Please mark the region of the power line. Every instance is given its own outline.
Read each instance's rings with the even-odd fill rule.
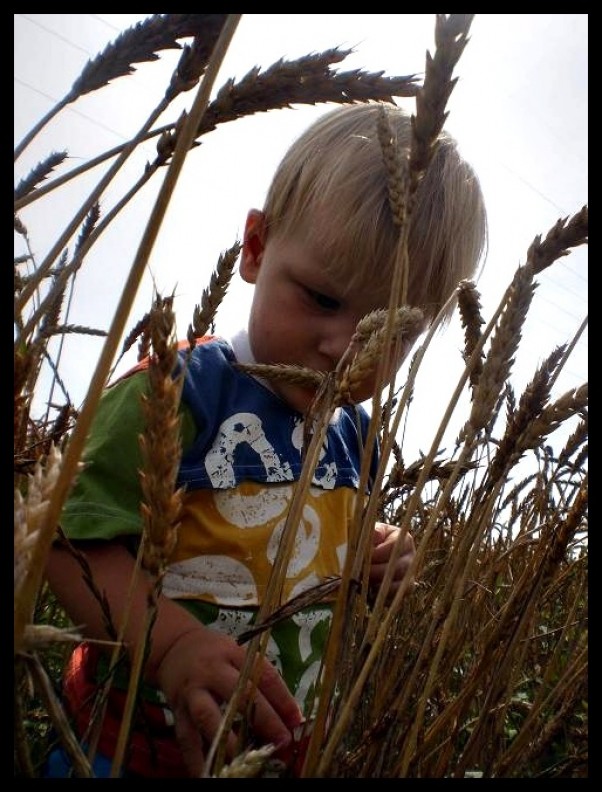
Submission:
[[[70,46],[84,53],[90,57],[95,55],[85,48],[77,44],[67,37],[49,28],[38,21],[24,14],[17,14],[15,15],[35,25],[47,33],[59,39]]]
[[[66,106],[64,109],[77,115],[92,123],[94,125],[117,136],[122,141],[127,141],[129,138],[111,127],[103,123],[97,119],[71,106]],[[51,95],[32,85],[26,81],[14,76],[14,82],[18,83],[41,96],[49,100],[53,103],[58,103],[59,99],[55,96]]]

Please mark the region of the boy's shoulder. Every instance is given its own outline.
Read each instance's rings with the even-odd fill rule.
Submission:
[[[148,370],[150,363],[150,356],[146,355],[137,362],[137,363],[116,378],[110,385],[113,386],[137,373]],[[229,344],[223,337],[216,335],[206,335],[201,337],[195,338],[195,346],[193,351],[200,348],[205,345],[216,342],[219,346],[224,351],[229,349]],[[190,346],[190,340],[184,339],[177,342],[177,348],[179,353],[184,353]]]

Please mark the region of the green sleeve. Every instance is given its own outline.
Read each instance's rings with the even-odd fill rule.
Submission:
[[[61,526],[66,536],[73,540],[84,539],[112,539],[119,536],[140,534],[142,530],[140,507],[142,495],[139,476],[142,460],[139,439],[144,427],[144,419],[141,407],[141,395],[148,390],[147,372],[139,372],[128,377],[106,390],[100,401],[82,458],[84,464],[66,501],[61,518]],[[187,409],[181,405],[183,449],[193,442],[196,431],[192,417]]]

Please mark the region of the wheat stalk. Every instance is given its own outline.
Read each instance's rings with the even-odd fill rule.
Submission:
[[[179,142],[155,206],[148,223],[143,239],[124,288],[114,319],[91,382],[86,399],[65,454],[62,469],[55,486],[45,518],[47,530],[52,530],[56,524],[65,499],[76,472],[78,462],[117,346],[118,340],[122,334],[127,314],[166,209],[168,201],[190,145],[197,124],[207,103],[210,88],[238,22],[238,16],[234,15],[227,23],[208,68],[186,126],[187,133]]]
[[[434,57],[427,51],[424,85],[416,97],[416,114],[412,118],[412,139],[409,159],[410,195],[414,194],[420,181],[434,154],[437,143],[437,138],[442,129],[448,114],[445,110],[450,95],[458,79],[452,79],[452,73],[468,41],[468,35],[474,14],[437,14],[435,28],[435,53]]]
[[[305,56],[291,61],[281,59],[264,71],[257,67],[253,68],[237,83],[231,78],[220,89],[210,105],[197,130],[197,137],[215,129],[218,124],[244,116],[277,108],[289,107],[294,104],[317,104],[323,102],[347,103],[374,100],[392,103],[394,96],[410,97],[415,95],[418,87],[415,75],[384,77],[383,72],[369,73],[358,69],[346,72],[335,72],[330,69],[330,65],[344,59],[352,51],[334,48],[324,52]]]
[[[208,60],[228,15],[179,14],[181,15],[154,15],[122,33],[98,55],[92,60],[88,62],[66,96],[52,108],[24,138],[15,150],[14,158],[17,159],[31,142],[48,123],[55,116],[67,105],[75,101],[81,96],[106,86],[111,80],[130,74],[134,71],[133,64],[157,60],[157,52],[166,49],[180,49],[177,39],[190,36],[204,37],[205,62]]]
[[[353,403],[352,390],[362,382],[369,373],[374,371],[378,363],[383,357],[387,359],[388,355],[383,355],[385,349],[396,343],[402,343],[405,337],[414,338],[419,332],[423,323],[423,312],[417,308],[401,307],[394,312],[391,328],[389,327],[388,318],[389,311],[383,309],[375,311],[363,318],[358,324],[349,346],[349,353],[353,355],[349,363],[345,362],[348,358],[344,356],[338,365],[334,386],[334,407],[347,403]]]
[[[215,314],[226,294],[233,275],[235,265],[242,247],[238,241],[228,250],[219,256],[216,269],[211,276],[209,287],[203,290],[200,306],[196,305],[194,309],[192,323],[189,327],[187,334],[190,346],[194,347],[194,339],[203,337],[214,320]]]
[[[570,218],[560,218],[547,234],[543,242],[541,240],[541,235],[536,236],[531,245],[528,252],[528,260],[532,265],[536,275],[559,258],[567,255],[570,248],[586,243],[588,239],[588,206],[584,205],[581,210]]]
[[[119,775],[122,765],[140,679],[146,654],[146,639],[150,634],[157,610],[157,602],[168,563],[176,544],[183,494],[183,489],[175,490],[181,455],[179,407],[184,370],[174,379],[172,375],[176,368],[178,344],[174,336],[175,318],[172,308],[173,297],[164,300],[158,295],[149,316],[149,331],[153,353],[148,366],[149,395],[142,394],[142,410],[145,417],[145,430],[140,439],[143,463],[140,475],[143,498],[141,509],[144,527],[141,543],[141,566],[150,575],[153,585],[148,598],[148,608],[141,638],[135,647],[123,716],[112,764],[112,777]]]
[[[67,156],[67,150],[60,152],[53,152],[33,168],[28,175],[19,182],[14,192],[14,199],[17,201],[32,192],[39,183],[47,178],[49,174],[65,160]]]
[[[309,55],[293,61],[280,60],[262,73],[259,68],[252,69],[241,81],[228,80],[209,105],[197,129],[196,138],[214,130],[218,125],[244,116],[299,104],[317,104],[321,102],[347,103],[374,100],[393,102],[393,96],[413,96],[419,88],[415,75],[384,77],[383,72],[369,73],[358,70],[339,73],[332,71],[329,66],[347,56],[352,51],[335,48],[319,54]],[[109,150],[32,192],[21,196],[15,202],[15,212],[70,180],[109,159],[122,154],[131,141]],[[171,123],[152,130],[148,128],[139,134],[135,140],[142,142],[156,136],[162,137],[159,156],[150,167],[152,172],[160,165],[164,164],[173,151],[175,124]],[[172,94],[167,91],[162,107],[171,100]],[[173,80],[183,79],[188,86],[189,82],[176,71]]]
[[[484,427],[495,404],[504,383],[508,378],[521,337],[521,329],[529,309],[535,288],[533,281],[533,268],[527,264],[517,270],[511,284],[506,293],[506,299],[498,327],[492,338],[490,348],[483,365],[481,376],[472,398],[472,407],[469,419],[459,436],[460,441],[477,433]]]
[[[301,366],[282,364],[245,364],[236,362],[235,366],[240,370],[263,379],[281,381],[309,388],[318,388],[322,386],[325,381],[326,377],[323,373]]]
[[[460,317],[465,336],[465,347],[463,355],[465,362],[469,361],[481,335],[481,328],[484,323],[481,313],[480,295],[474,283],[466,280],[459,283],[457,292]],[[474,392],[482,372],[483,354],[482,353],[476,359],[470,371],[470,384]]]
[[[498,445],[496,453],[488,469],[487,477],[490,483],[502,478],[509,466],[515,463],[528,447],[533,447],[535,443],[525,444],[523,437],[533,424],[541,415],[550,396],[551,380],[553,373],[557,367],[564,351],[563,347],[557,347],[538,368],[533,378],[521,396],[517,409],[512,411],[508,418],[505,432]]]
[[[26,495],[15,489],[14,518],[14,653],[23,649],[26,627],[32,622],[36,599],[43,577],[46,556],[55,535],[55,524],[47,521],[51,497],[60,476],[62,456],[58,448],[52,446],[45,465],[41,461],[37,463],[33,475],[29,477]]]
[[[274,751],[274,746],[269,745],[254,749],[250,749],[237,756],[231,761],[229,765],[224,765],[216,777],[221,778],[251,778],[256,777],[260,774],[269,758]]]
[[[404,226],[406,215],[406,200],[409,188],[409,164],[407,158],[401,156],[397,144],[385,107],[380,106],[377,122],[377,132],[388,176],[387,180],[389,199],[394,224],[400,228]]]

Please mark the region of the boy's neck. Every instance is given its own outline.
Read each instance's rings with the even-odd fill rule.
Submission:
[[[234,352],[237,362],[245,364],[252,364],[256,363],[250,344],[249,336],[247,328],[241,328],[233,333],[231,336],[226,339],[230,344]],[[257,376],[253,374],[252,376],[262,385],[269,390],[274,392],[269,380]]]
[[[241,328],[229,337],[227,339],[233,350],[236,358],[239,363],[248,364],[252,364],[256,362],[251,349],[248,332],[246,328]]]

